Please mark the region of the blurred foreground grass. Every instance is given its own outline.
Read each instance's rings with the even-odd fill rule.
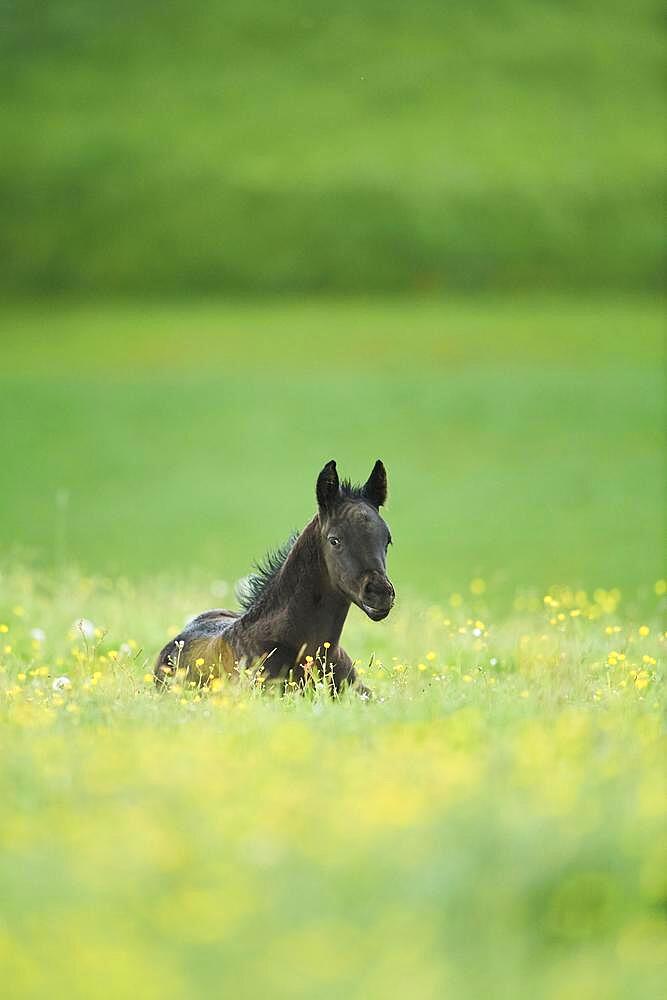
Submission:
[[[495,997],[558,1000],[654,1000],[664,983],[665,823],[661,720],[666,581],[651,582],[651,609],[633,620],[616,592],[555,589],[536,600],[520,597],[511,615],[497,619],[484,593],[443,606],[406,603],[381,627],[352,616],[345,645],[362,659],[376,701],[261,694],[247,681],[202,694],[179,686],[159,697],[144,676],[157,646],[184,614],[210,603],[205,589],[157,581],[136,589],[126,582],[32,573],[6,566],[0,577],[0,966],[8,997],[187,998],[215,993],[244,998]]]
[[[664,307],[660,299],[544,297],[511,299],[284,301],[259,304],[212,301],[130,304],[57,302],[9,307],[1,311],[0,450],[4,470],[0,501],[0,545],[42,565],[80,564],[85,571],[137,577],[167,573],[182,579],[194,570],[233,584],[259,555],[305,524],[314,511],[314,478],[324,462],[335,456],[344,475],[361,480],[379,455],[389,470],[390,498],[387,514],[396,543],[391,554],[391,572],[399,590],[441,600],[481,575],[494,593],[510,600],[518,584],[540,589],[559,581],[587,587],[616,587],[633,596],[663,572],[659,542],[664,524]]]

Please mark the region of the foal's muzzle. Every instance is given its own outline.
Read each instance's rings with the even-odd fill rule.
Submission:
[[[375,621],[380,621],[387,617],[394,603],[395,593],[393,586],[385,575],[375,570],[367,574],[362,585],[360,594],[359,605],[369,618]]]

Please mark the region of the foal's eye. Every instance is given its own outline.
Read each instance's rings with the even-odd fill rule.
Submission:
[[[336,547],[340,545],[340,539],[336,536],[329,536],[328,540],[332,546]]]

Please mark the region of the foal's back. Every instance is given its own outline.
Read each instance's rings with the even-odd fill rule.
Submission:
[[[225,634],[230,626],[239,618],[239,613],[228,609],[212,609],[198,615],[189,622],[177,636],[165,645],[158,656],[154,672],[155,682],[158,687],[163,686],[178,668],[186,670],[188,679],[198,681],[207,680],[224,672],[231,673],[234,668],[234,653],[231,647],[225,640]],[[198,663],[201,659],[202,669],[197,677]]]

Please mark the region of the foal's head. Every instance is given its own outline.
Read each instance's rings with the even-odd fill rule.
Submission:
[[[320,540],[325,563],[331,583],[349,600],[358,606],[374,621],[380,621],[388,615],[393,605],[395,596],[394,589],[386,574],[386,556],[391,537],[388,527],[378,512],[386,500],[387,492],[386,470],[379,459],[365,484],[357,489],[339,480],[335,461],[328,462],[319,474],[316,490],[319,509]]]

